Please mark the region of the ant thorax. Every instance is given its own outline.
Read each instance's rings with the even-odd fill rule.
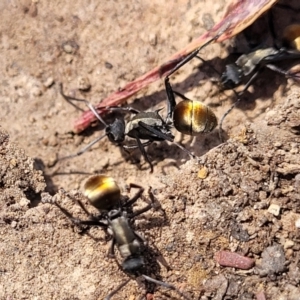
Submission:
[[[269,58],[270,56],[278,54],[278,50],[272,47],[268,48],[262,49],[259,49],[254,51],[250,53],[241,55],[236,61],[236,65],[240,67],[243,71],[243,75],[246,76],[250,74],[256,67],[259,64],[266,58]]]

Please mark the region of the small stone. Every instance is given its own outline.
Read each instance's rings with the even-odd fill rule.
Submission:
[[[282,143],[280,142],[275,142],[274,145],[274,147],[278,148],[282,147]]]
[[[73,51],[73,47],[71,45],[67,44],[66,44],[64,45],[63,46],[63,50],[67,53],[72,53]]]
[[[286,252],[286,258],[289,260],[293,259],[294,252],[293,249],[287,249]]]
[[[73,57],[70,55],[66,55],[65,59],[67,63],[71,63],[73,61]]]
[[[52,167],[56,164],[58,160],[57,155],[56,153],[52,153],[49,157],[48,155],[47,165],[48,167]]]
[[[149,37],[149,39],[150,45],[155,46],[157,43],[157,35],[153,33],[154,34],[150,34]]]
[[[244,256],[237,253],[226,251],[220,251],[216,253],[214,257],[217,262],[222,266],[227,267],[232,267],[240,269],[247,270],[253,267],[255,263],[254,259],[247,257]]]
[[[205,179],[207,177],[208,173],[208,169],[205,167],[201,168],[198,172],[198,178],[203,179]]]
[[[111,63],[107,62],[105,62],[105,67],[108,69],[112,69],[113,67],[113,65]]]
[[[36,122],[36,118],[34,116],[30,116],[29,119],[29,120],[31,123],[35,123]]]
[[[30,202],[31,201],[26,198],[22,197],[19,203],[20,205],[20,206],[24,207],[28,207],[30,203]]]
[[[280,212],[280,206],[276,204],[271,204],[268,209],[268,212],[274,215],[275,216],[279,216]]]
[[[286,240],[284,244],[284,249],[288,249],[293,247],[295,243],[291,240]]]
[[[43,85],[47,88],[51,87],[53,85],[54,81],[53,77],[51,77],[47,78],[44,82]]]
[[[15,167],[17,166],[17,160],[14,158],[10,160],[10,166],[14,168]]]
[[[81,77],[81,75],[78,79],[78,89],[84,91],[86,91],[90,89],[91,87],[91,85],[89,79],[86,77]]]
[[[11,227],[14,228],[16,228],[17,224],[17,222],[16,221],[12,221],[11,223]]]
[[[36,97],[41,96],[42,95],[42,91],[39,87],[35,86],[37,87],[33,87],[32,90],[32,95]]]
[[[258,267],[258,271],[261,276],[271,275],[281,273],[285,270],[285,255],[283,247],[280,245],[274,245],[276,246],[271,246],[265,249],[262,253],[262,258],[261,265],[262,266]]]
[[[295,221],[295,226],[296,228],[300,228],[300,218]]]
[[[256,293],[256,300],[266,300],[266,299],[265,295],[263,291],[259,291],[261,292]]]
[[[57,146],[58,142],[57,137],[53,135],[49,137],[48,141],[48,145],[52,147],[53,147]]]
[[[295,182],[294,187],[299,190],[300,190],[300,174],[297,174],[295,177]]]
[[[79,48],[78,44],[73,40],[69,40],[65,42],[64,42],[62,46],[63,51],[64,51],[69,54],[74,54]]]

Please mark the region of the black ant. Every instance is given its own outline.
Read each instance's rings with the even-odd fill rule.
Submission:
[[[226,69],[221,76],[221,82],[223,89],[232,89],[239,85],[243,80],[249,76],[251,76],[241,92],[237,94],[237,101],[225,112],[220,121],[220,132],[222,129],[222,125],[225,118],[231,111],[241,100],[241,96],[247,91],[249,87],[263,69],[263,68],[267,68],[273,71],[286,76],[288,78],[300,78],[300,77],[275,65],[274,63],[290,60],[300,59],[299,45],[297,41],[300,37],[300,25],[294,24],[285,28],[283,39],[282,48],[270,47],[262,49],[258,49],[247,54],[243,54],[237,59],[235,63],[226,65]]]
[[[189,99],[182,94],[174,90],[170,84],[169,77],[179,69],[195,57],[197,57],[198,54],[202,49],[216,40],[225,32],[228,27],[228,25],[215,36],[206,42],[206,43],[189,54],[176,65],[167,75],[164,80],[166,93],[167,93],[168,105],[168,109],[167,120],[171,120],[175,128],[180,132],[184,134],[195,136],[204,133],[208,133],[212,131],[217,125],[217,119],[212,109],[203,103],[198,101],[194,101]],[[176,104],[175,96],[176,95],[184,100]]]
[[[136,194],[131,198],[121,195],[120,188],[112,177],[101,175],[94,175],[88,179],[84,185],[84,194],[88,199],[91,204],[99,210],[100,215],[95,216],[88,212],[88,211],[80,200],[74,198],[89,218],[88,220],[81,220],[73,217],[72,214],[55,201],[51,203],[56,205],[67,217],[71,219],[74,224],[79,225],[100,226],[111,236],[112,240],[111,246],[109,252],[109,257],[115,257],[114,247],[116,246],[123,260],[121,264],[116,260],[118,265],[130,278],[120,285],[108,295],[104,299],[109,300],[132,279],[139,277],[143,277],[147,281],[175,291],[179,295],[185,299],[189,300],[191,299],[177,289],[174,285],[161,281],[155,279],[145,274],[145,262],[143,252],[145,247],[143,238],[132,229],[132,225],[134,218],[149,210],[154,207],[154,196],[149,189],[149,195],[151,203],[137,211],[132,212],[131,206],[142,196],[145,189],[136,184],[130,184],[129,189],[136,188],[137,190]]]
[[[107,124],[90,102],[84,99],[80,99],[68,96],[63,93],[62,84],[60,86],[60,92],[64,99],[73,105],[75,105],[70,101],[77,101],[85,103],[97,118],[105,127],[105,134],[97,138],[77,153],[66,157],[60,158],[60,160],[75,157],[82,154],[103,138],[107,136],[110,141],[115,144],[121,146],[125,149],[134,149],[138,148],[149,165],[151,173],[153,172],[153,166],[146,152],[144,147],[149,145],[155,141],[168,141],[174,143],[174,144],[193,158],[196,156],[178,143],[174,142],[174,137],[171,131],[171,124],[163,119],[160,115],[158,110],[151,112],[142,112],[130,107],[104,107],[99,109],[106,111],[115,111],[128,112],[134,115],[129,122],[125,123],[125,119],[115,119],[112,124]],[[122,144],[125,140],[125,136],[135,139],[137,144],[129,146]],[[142,144],[141,140],[149,140],[143,143]]]

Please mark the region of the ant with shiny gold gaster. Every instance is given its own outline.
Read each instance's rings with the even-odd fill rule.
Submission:
[[[172,133],[170,124],[163,119],[159,113],[160,110],[146,112],[142,112],[130,107],[108,107],[98,108],[107,112],[118,111],[133,114],[133,117],[126,123],[124,118],[116,118],[113,123],[107,124],[91,103],[84,99],[80,99],[68,96],[63,93],[62,85],[61,83],[60,88],[61,95],[69,102],[74,105],[72,101],[82,102],[86,104],[96,117],[105,127],[105,133],[94,140],[92,142],[75,154],[60,158],[59,160],[61,160],[78,156],[82,154],[103,138],[107,136],[110,141],[114,144],[122,147],[126,150],[133,149],[139,149],[144,158],[149,165],[151,173],[153,172],[153,166],[146,152],[145,147],[156,141],[168,141],[174,144],[189,155],[190,157],[195,158],[193,154],[180,144],[174,141],[174,137]],[[130,138],[135,139],[136,143],[135,145],[128,145],[124,144],[126,136]],[[146,140],[146,142],[142,142],[141,140]]]
[[[212,38],[203,45],[192,52],[188,55],[175,66],[168,74],[165,78],[164,81],[168,102],[168,109],[167,120],[171,120],[170,121],[178,131],[184,134],[194,136],[205,133],[211,132],[217,125],[217,119],[214,113],[210,107],[203,103],[199,101],[194,101],[189,99],[182,94],[174,90],[173,89],[170,83],[170,76],[187,63],[195,57],[198,57],[199,52],[204,48],[220,37],[228,27],[228,25],[224,30],[220,31],[217,35]],[[183,101],[176,104],[175,95],[180,97]]]
[[[142,198],[144,188],[136,184],[130,184],[128,189],[138,189],[134,196],[130,198],[121,194],[119,186],[113,178],[105,175],[94,175],[87,180],[84,185],[84,194],[91,205],[98,209],[100,214],[96,216],[90,213],[79,199],[75,199],[62,190],[62,192],[70,198],[75,200],[86,214],[88,217],[87,221],[76,218],[56,201],[50,202],[55,205],[76,225],[98,226],[104,229],[108,233],[111,238],[111,246],[109,252],[109,257],[115,257],[115,247],[117,248],[122,260],[120,264],[116,258],[117,265],[130,277],[117,287],[103,299],[109,300],[117,293],[132,279],[140,277],[149,282],[173,290],[184,299],[189,300],[191,299],[180,291],[173,285],[153,278],[147,275],[147,265],[145,259],[145,253],[147,250],[144,239],[137,233],[133,230],[132,226],[135,218],[140,215],[146,212],[155,206],[154,199],[151,189],[149,191],[149,197],[152,202],[137,211],[133,211],[132,206],[138,199]]]

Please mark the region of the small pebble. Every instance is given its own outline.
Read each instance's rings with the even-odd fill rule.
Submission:
[[[42,90],[38,87],[33,87],[32,90],[32,95],[36,97],[43,95],[42,94]]]
[[[54,81],[53,77],[51,77],[47,78],[44,82],[43,85],[47,88],[51,87],[53,85]]]
[[[72,55],[68,55],[70,54],[66,55],[65,59],[67,63],[71,63],[73,60],[73,59]]]
[[[29,206],[30,202],[30,200],[26,199],[28,198],[22,197],[19,203],[21,205],[19,206],[25,207]]]
[[[150,34],[149,37],[149,39],[150,45],[155,46],[157,43],[157,35],[153,33],[154,34]]]
[[[58,160],[57,155],[56,153],[53,153],[47,157],[48,161],[47,159],[47,165],[48,167],[52,167],[56,164]]]
[[[68,44],[64,44],[63,46],[63,50],[67,53],[73,53],[73,47],[72,46]]]
[[[259,300],[266,300],[266,299],[265,295],[263,291],[259,291],[261,292],[256,293],[256,299]]]
[[[220,251],[216,253],[214,257],[217,262],[222,266],[227,267],[232,267],[240,269],[247,270],[253,267],[255,263],[254,259],[246,257],[236,253],[227,251]]]
[[[147,293],[146,298],[146,300],[154,300],[154,295],[151,293]]]
[[[294,188],[299,191],[300,191],[300,174],[297,174],[295,177],[295,181]]]
[[[293,247],[295,243],[291,240],[286,240],[286,242],[284,244],[284,249],[288,249]]]
[[[90,89],[91,87],[91,85],[89,79],[86,77],[81,77],[81,75],[78,79],[78,89],[82,91],[86,91]]]
[[[285,255],[283,247],[280,245],[277,245],[268,247],[262,252],[262,256],[261,265],[258,269],[259,274],[262,276],[277,274],[283,272],[285,269]]]
[[[108,69],[112,69],[113,67],[113,65],[111,63],[107,62],[105,62],[105,67]]]
[[[53,147],[57,146],[58,142],[57,137],[53,135],[51,135],[48,140],[48,145]]]
[[[30,115],[29,120],[31,123],[35,123],[36,122],[36,118],[32,116],[31,117]]]
[[[295,221],[295,226],[296,228],[300,228],[300,218]]]
[[[274,145],[274,147],[278,148],[282,147],[282,143],[280,142],[275,142]]]
[[[280,206],[276,204],[271,204],[268,209],[268,212],[274,215],[275,216],[279,216],[280,212]]]
[[[207,177],[208,173],[208,169],[205,167],[201,168],[198,172],[198,178],[203,179],[205,179]]]

